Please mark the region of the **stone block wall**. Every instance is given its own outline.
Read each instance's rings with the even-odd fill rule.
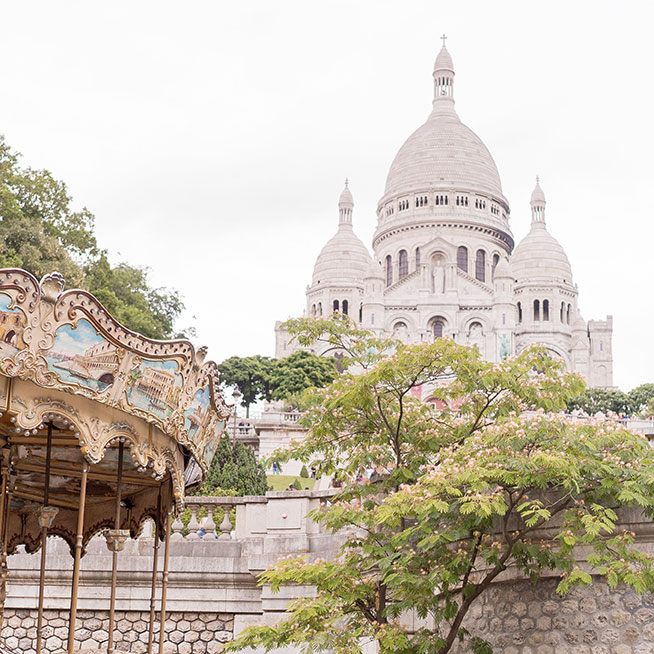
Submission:
[[[216,654],[223,643],[233,639],[234,615],[228,614],[189,612],[168,612],[166,618],[166,638],[164,650],[165,654]],[[114,647],[116,651],[142,654],[147,651],[149,619],[149,612],[129,611],[116,611],[115,618]],[[5,614],[5,626],[2,632],[4,643],[22,654],[35,654],[37,614],[36,610],[18,610],[6,609]],[[108,611],[78,611],[76,631],[76,643],[81,651],[105,649],[108,639]],[[43,654],[54,654],[66,649],[67,644],[69,612],[65,610],[45,610],[44,615]],[[155,620],[155,651],[158,651],[159,623]]]
[[[612,590],[604,582],[596,581],[591,586],[572,589],[568,595],[562,597],[555,593],[557,582],[553,580],[542,580],[535,587],[527,581],[506,582],[491,588],[472,606],[464,624],[471,634],[483,637],[493,646],[493,651],[498,654],[654,654],[654,594],[639,595],[625,586]],[[453,649],[452,654],[466,654],[470,651],[466,644]]]

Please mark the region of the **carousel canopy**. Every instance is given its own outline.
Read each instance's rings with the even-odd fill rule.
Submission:
[[[4,468],[10,471],[10,499],[6,537],[9,552],[23,542],[29,551],[39,547],[44,505],[53,509],[50,533],[60,535],[74,548],[82,469],[87,471],[84,544],[98,531],[114,527],[114,506],[117,490],[121,499],[121,528],[136,536],[147,516],[161,525],[167,512],[183,503],[185,485],[201,481],[224,429],[230,412],[219,391],[216,364],[204,361],[206,348],[195,349],[188,340],[155,341],[136,334],[119,324],[93,295],[81,290],[64,290],[64,279],[56,272],[39,281],[23,270],[0,269],[0,433]]]

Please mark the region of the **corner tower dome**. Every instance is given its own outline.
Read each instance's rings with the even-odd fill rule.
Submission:
[[[530,232],[518,244],[511,258],[511,268],[517,283],[538,281],[549,282],[556,281],[572,285],[572,273],[569,260],[563,248],[559,243],[547,230],[545,220],[545,209],[546,203],[544,194],[537,177],[535,187],[531,197],[531,203],[532,219]]]
[[[314,267],[312,279],[312,288],[318,285],[343,284],[361,286],[366,272],[372,260],[368,250],[362,242],[354,233],[352,227],[353,198],[349,188],[348,180],[346,178],[345,187],[339,199],[339,224],[337,233],[328,241],[319,254]]]

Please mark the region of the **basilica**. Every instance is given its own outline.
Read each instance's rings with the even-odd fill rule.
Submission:
[[[531,230],[515,247],[511,230],[509,203],[503,194],[499,173],[490,152],[476,134],[460,121],[455,109],[453,61],[445,45],[437,56],[433,73],[434,95],[432,110],[425,123],[410,135],[392,162],[377,210],[377,224],[370,252],[353,231],[353,197],[347,182],[338,202],[338,231],[324,246],[315,263],[311,282],[306,289],[306,315],[320,317],[338,311],[349,315],[363,327],[413,343],[443,337],[476,347],[486,359],[497,362],[533,344],[542,344],[572,370],[581,373],[592,387],[612,387],[612,319],[584,321],[578,307],[578,291],[565,250],[546,228],[546,198],[537,178],[531,198]],[[277,322],[276,329],[276,357],[286,357],[299,347]]]

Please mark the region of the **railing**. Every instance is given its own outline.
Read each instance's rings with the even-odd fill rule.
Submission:
[[[171,540],[176,541],[184,539],[188,541],[199,540],[231,540],[231,534],[233,527],[230,515],[237,503],[243,503],[243,498],[227,497],[213,497],[191,496],[186,498],[185,503],[191,514],[189,523],[185,526],[179,513],[172,525]],[[198,516],[199,512],[206,513],[202,518]],[[216,519],[220,521],[217,525]]]
[[[321,491],[286,491],[270,492],[265,496],[229,497],[195,496],[187,497],[185,501],[188,513],[177,515],[172,525],[171,541],[222,541],[264,537],[269,527],[274,533],[289,532],[299,532],[306,533],[313,530],[308,526],[314,522],[306,516],[319,505],[329,501],[337,491],[335,488]]]
[[[273,425],[292,424],[297,423],[302,414],[298,412],[263,411],[255,420],[256,426],[267,425]]]

